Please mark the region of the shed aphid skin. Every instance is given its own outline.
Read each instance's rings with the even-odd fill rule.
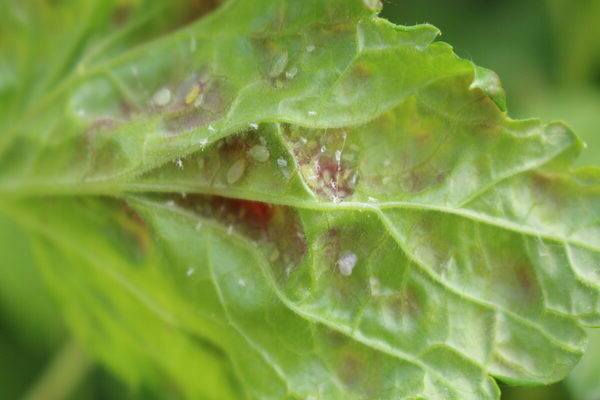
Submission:
[[[256,145],[254,146],[248,150],[248,155],[254,160],[260,162],[265,162],[269,160],[270,156],[269,150],[264,146],[262,145]]]
[[[286,78],[291,80],[292,79],[296,76],[298,72],[298,68],[296,67],[292,67],[285,72],[285,76]]]
[[[208,141],[209,140],[205,138],[201,138],[203,139],[200,139],[198,143],[199,143],[202,148],[203,148],[207,145]]]
[[[175,161],[176,166],[180,169],[183,169],[183,161],[181,159],[178,159],[176,160]]]
[[[311,44],[311,45],[306,46],[306,48],[305,48],[307,53],[312,53],[315,49],[316,47],[315,46]]]
[[[200,86],[197,84],[190,89],[185,98],[185,103],[188,105],[192,103],[197,99],[200,92]]]
[[[378,200],[376,198],[372,197],[368,197],[368,201],[374,203],[378,202]]]
[[[209,124],[208,127],[209,132],[213,133],[217,131],[216,130],[213,126]]]
[[[321,146],[320,151],[322,153],[324,153],[326,150],[326,146]]]
[[[163,107],[167,105],[171,102],[172,96],[170,89],[166,88],[162,88],[154,94],[153,99],[153,103],[158,106]]]
[[[338,269],[341,275],[346,276],[350,276],[358,261],[358,257],[353,252],[345,251],[340,254],[339,260],[338,258],[337,263]]]
[[[258,130],[259,126],[258,124],[254,123],[250,123],[248,124],[250,128],[254,130]]]
[[[246,283],[245,280],[241,279],[239,279],[237,283],[238,283],[238,285],[242,287],[246,287]]]
[[[240,180],[243,175],[245,171],[246,165],[246,161],[243,159],[239,159],[230,167],[227,173],[227,180],[228,184],[233,184]]]
[[[191,267],[187,269],[186,274],[188,277],[192,276],[195,272],[195,268]]]
[[[317,112],[313,110],[309,110],[307,113],[308,116],[316,116],[317,114]]]
[[[288,163],[286,162],[288,161],[283,158],[278,158],[277,161],[278,166],[282,168],[287,167]]]
[[[271,78],[275,78],[282,74],[286,68],[287,67],[288,59],[288,53],[289,52],[285,51],[284,52],[280,54],[275,58],[273,63],[269,72],[269,77]]]

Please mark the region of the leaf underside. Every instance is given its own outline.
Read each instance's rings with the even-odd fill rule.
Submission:
[[[582,145],[565,124],[509,119],[497,75],[456,56],[448,44],[434,41],[439,32],[429,24],[402,28],[377,17],[378,2],[351,0],[233,0],[189,25],[170,2],[134,1],[91,1],[75,6],[59,2],[28,6],[15,1],[0,5],[0,108],[7,111],[0,115],[0,210],[18,219],[33,235],[41,273],[61,303],[68,325],[89,350],[134,386],[155,385],[185,398],[230,399],[498,399],[500,393],[493,377],[515,384],[545,384],[562,379],[582,356],[587,338],[581,327],[600,323],[600,189],[597,168],[570,169]]]

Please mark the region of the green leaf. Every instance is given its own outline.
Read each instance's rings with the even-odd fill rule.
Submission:
[[[133,386],[151,386],[184,398],[331,399],[497,399],[500,393],[492,376],[514,384],[545,384],[562,379],[582,356],[587,338],[581,325],[599,325],[600,173],[596,168],[570,169],[582,145],[563,123],[543,124],[537,120],[512,120],[506,115],[504,93],[495,74],[456,57],[449,45],[433,41],[439,32],[431,26],[400,27],[376,17],[377,1],[252,1],[236,0],[184,28],[160,35],[179,15],[157,18],[138,1],[132,19],[116,27],[94,11],[97,5],[111,15],[119,3],[89,2],[91,25],[84,21],[72,47],[49,64],[55,75],[23,70],[18,63],[29,65],[26,56],[5,63],[19,84],[0,85],[0,103],[14,112],[0,119],[0,209],[21,221],[37,237],[36,251],[46,282],[60,300],[70,327],[90,350]],[[14,41],[34,55],[26,33]],[[40,10],[40,32],[47,32],[49,18]],[[57,33],[45,39],[58,48],[61,36]],[[0,54],[14,50],[6,44]]]

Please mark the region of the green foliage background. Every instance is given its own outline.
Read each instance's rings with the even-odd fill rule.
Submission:
[[[385,3],[383,15],[396,23],[410,25],[427,21],[441,29],[444,35],[441,40],[451,43],[459,55],[498,72],[508,95],[508,103],[513,117],[539,116],[547,120],[563,119],[590,145],[578,163],[600,165],[600,1],[541,0],[422,0],[416,1],[390,0]],[[117,399],[153,397],[151,393],[131,393],[101,367],[93,363],[70,340],[52,298],[47,292],[36,271],[27,235],[7,217],[0,217],[0,252],[2,258],[0,272],[0,398],[13,399],[28,393],[32,398]],[[503,399],[556,399],[597,400],[600,396],[597,382],[600,378],[600,334],[590,331],[591,348],[581,364],[567,381],[547,388],[503,388]],[[9,265],[20,268],[4,268]]]

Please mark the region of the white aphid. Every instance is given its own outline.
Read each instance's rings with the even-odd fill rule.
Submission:
[[[254,146],[248,150],[248,154],[250,157],[256,161],[261,162],[265,162],[270,158],[270,154],[268,148],[262,145],[256,145]]]
[[[338,270],[343,276],[347,276],[351,275],[353,270],[357,264],[358,258],[353,252],[345,251],[340,254],[340,257],[337,262]]]
[[[227,173],[227,180],[228,184],[232,184],[240,180],[244,173],[246,168],[246,161],[243,159],[239,159],[230,167]]]
[[[167,105],[171,102],[172,96],[170,89],[166,88],[162,88],[154,94],[153,98],[153,102],[157,105],[162,107]]]

